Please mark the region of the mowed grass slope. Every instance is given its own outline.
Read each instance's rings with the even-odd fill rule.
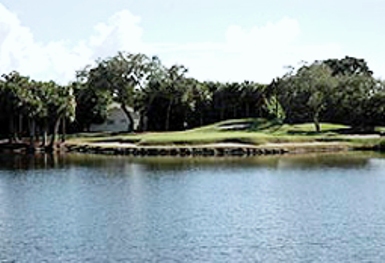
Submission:
[[[130,134],[123,134],[113,135],[109,134],[81,135],[72,138],[68,143],[109,142],[132,143],[139,145],[176,145],[193,144],[191,145],[229,142],[236,143],[244,143],[258,145],[269,143],[322,142],[354,142],[361,143],[360,139],[349,138],[346,134],[350,127],[341,125],[326,123],[321,123],[321,133],[315,133],[314,124],[310,123],[290,125],[281,123],[277,121],[270,121],[263,119],[238,119],[236,120],[229,120],[206,126],[189,130],[176,132],[158,132]],[[366,139],[365,142],[373,142]],[[378,139],[374,141],[378,142]]]

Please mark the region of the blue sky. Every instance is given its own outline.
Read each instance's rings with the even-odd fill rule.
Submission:
[[[317,59],[340,58],[347,55],[365,58],[377,77],[385,77],[385,37],[382,28],[385,24],[385,0],[321,1],[288,0],[284,1],[273,0],[267,1],[245,0],[165,0],[161,1],[147,0],[85,0],[79,1],[17,0],[2,0],[0,4],[0,73],[16,70],[37,79],[47,80],[52,79],[64,84],[74,78],[74,72],[97,59],[115,55],[120,50],[135,52],[143,52],[149,55],[158,55],[165,64],[181,63],[189,69],[189,75],[202,80],[236,81],[251,80],[268,84],[272,78],[283,75],[288,65],[297,66],[303,61],[311,62]]]

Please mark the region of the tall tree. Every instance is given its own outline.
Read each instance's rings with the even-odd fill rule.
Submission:
[[[377,81],[373,77],[362,75],[346,75],[337,77],[337,86],[333,96],[329,98],[329,101],[326,114],[330,120],[334,122],[343,123],[357,128],[369,125],[371,118],[367,113],[371,111],[372,107],[371,104],[375,102],[378,103],[378,99],[377,95],[380,91]]]
[[[108,110],[108,105],[112,102],[112,98],[108,92],[101,90],[93,89],[83,83],[75,82],[72,85],[74,89],[74,93],[76,101],[76,116],[74,124],[76,130],[81,131],[90,131],[90,127],[92,123],[100,123],[104,122],[107,118]]]
[[[59,131],[60,122],[64,123],[65,120],[73,121],[75,116],[76,103],[74,93],[71,85],[65,86],[61,86],[52,81],[49,82],[43,82],[39,83],[39,87],[37,90],[37,95],[43,106],[42,107],[38,114],[39,118],[38,122],[40,123],[43,138],[42,142],[42,146],[46,148],[47,151],[53,151],[55,148],[57,135]],[[47,146],[47,135],[50,134],[51,138],[49,143]]]
[[[330,68],[324,64],[319,62],[315,62],[309,66],[305,65],[300,68],[297,72],[285,76],[281,78],[278,85],[281,93],[280,96],[282,103],[287,109],[287,114],[289,115],[297,111],[296,107],[301,106],[299,110],[300,113],[307,112],[314,124],[316,132],[320,132],[320,120],[322,111],[326,108],[327,100],[334,90],[337,84],[336,79],[332,75]]]
[[[373,73],[369,68],[366,61],[364,59],[360,59],[353,57],[347,56],[341,59],[330,59],[323,61],[323,63],[330,67],[332,71],[332,75],[334,76],[341,75],[359,75],[372,76]]]
[[[87,68],[82,72],[77,75],[82,77],[90,89],[109,91],[112,100],[120,104],[122,110],[130,121],[127,130],[132,132],[134,128],[134,121],[129,110],[129,106],[133,107],[136,89],[141,87],[148,77],[150,68],[150,61],[146,55],[142,54],[136,54],[119,52],[117,56],[100,61],[98,61],[97,66],[89,69]]]
[[[18,122],[19,137],[22,130],[22,121],[24,106],[24,102],[27,98],[28,94],[29,82],[29,78],[21,75],[17,72],[14,71],[8,74],[3,74],[2,77],[4,80],[1,91],[1,103],[3,110],[6,114],[8,119],[8,130],[9,138],[10,142],[15,142],[18,138],[16,128],[16,122]]]

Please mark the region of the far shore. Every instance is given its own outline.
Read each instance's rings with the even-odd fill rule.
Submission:
[[[147,156],[176,156],[185,157],[236,156],[240,157],[266,155],[293,154],[316,152],[338,152],[370,150],[379,151],[385,149],[385,141],[380,130],[364,133],[339,124],[321,123],[321,132],[315,132],[313,123],[293,124],[284,124],[279,122],[262,119],[240,119],[231,120],[183,131],[136,133],[125,133],[113,134],[109,133],[79,134],[71,137],[65,144],[65,149],[70,152],[76,152],[94,154],[123,155],[142,157]],[[236,130],[232,127],[240,123],[249,124]]]
[[[174,144],[152,145],[142,145],[130,142],[108,141],[84,141],[70,140],[64,143],[58,144],[57,151],[63,153],[99,154],[110,155],[118,155],[140,157],[152,156],[153,157],[164,156],[187,157],[224,157],[228,156],[241,157],[267,155],[300,154],[323,152],[371,151],[382,151],[383,149],[379,143],[380,137],[354,135],[354,140],[350,142],[344,141],[335,141],[325,142],[319,141],[297,142],[268,142],[264,144],[257,145],[249,143],[235,142],[224,142],[191,144]],[[28,153],[28,144],[24,143],[14,144],[3,142],[0,145],[0,151],[11,153]],[[37,147],[35,152],[42,153],[44,149]],[[357,143],[357,139],[361,141]]]
[[[136,157],[155,156],[165,156],[186,157],[235,156],[240,157],[266,155],[293,154],[316,152],[376,151],[385,151],[385,140],[383,136],[385,127],[379,127],[375,130],[364,133],[339,124],[321,123],[321,132],[315,132],[313,124],[309,123],[297,124],[284,124],[277,121],[271,121],[263,119],[240,119],[238,120],[231,120],[183,131],[132,133],[113,133],[109,132],[99,133],[81,133],[69,135],[66,141],[57,143],[56,151],[92,154],[123,155]],[[0,141],[0,150],[11,152],[42,152],[53,149],[39,146],[38,142],[34,143],[34,147],[30,147],[29,140],[26,138],[18,143],[8,143],[4,141]],[[240,123],[248,123],[247,127],[243,125],[239,130],[227,129]]]
[[[176,156],[185,157],[236,156],[240,157],[264,155],[297,154],[320,152],[338,152],[351,151],[376,150],[376,147],[372,146],[356,145],[344,142],[301,142],[279,143],[269,143],[261,145],[257,145],[241,143],[214,143],[191,145],[137,145],[133,143],[105,142],[90,142],[86,143],[67,143],[65,146],[68,152],[72,152],[94,154],[123,155],[142,157],[149,156]]]

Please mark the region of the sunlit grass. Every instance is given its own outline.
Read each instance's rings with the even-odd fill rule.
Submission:
[[[79,134],[71,138],[70,142],[76,143],[99,142],[118,142],[133,143],[139,145],[191,145],[230,142],[235,143],[244,143],[258,145],[269,143],[313,142],[339,142],[366,143],[371,143],[378,142],[378,139],[356,139],[347,137],[341,132],[350,128],[343,125],[327,123],[321,123],[321,132],[316,134],[314,124],[310,123],[298,124],[288,125],[290,124],[283,124],[277,121],[270,121],[263,119],[239,119],[237,120],[229,120],[189,130],[174,132],[157,132],[130,134],[124,134],[112,135],[107,133],[91,134]]]

